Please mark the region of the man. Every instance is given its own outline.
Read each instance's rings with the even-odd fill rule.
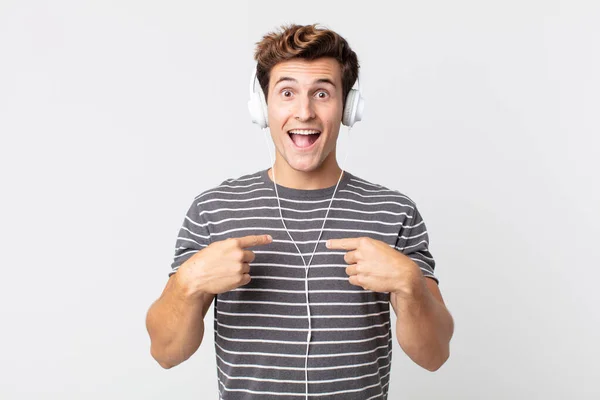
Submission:
[[[291,25],[264,36],[256,48],[257,78],[265,95],[268,125],[277,151],[273,167],[228,180],[198,195],[191,204],[177,238],[172,271],[161,297],[150,307],[146,324],[151,338],[151,355],[165,368],[171,368],[189,358],[203,342],[204,318],[211,303],[215,300],[215,343],[219,393],[222,399],[258,399],[311,397],[349,399],[387,399],[391,366],[392,334],[389,310],[390,302],[397,316],[396,337],[401,347],[414,362],[433,372],[449,358],[449,342],[453,333],[453,320],[445,306],[433,271],[435,264],[428,247],[427,230],[414,202],[399,192],[367,181],[339,168],[336,158],[336,143],[348,96],[358,74],[358,60],[346,41],[335,32],[314,26]]]

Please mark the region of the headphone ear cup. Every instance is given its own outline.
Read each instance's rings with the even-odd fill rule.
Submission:
[[[266,101],[263,90],[259,87],[257,96],[259,100],[259,104],[261,112],[263,123],[264,124],[260,127],[265,129],[268,125],[268,110]]]
[[[268,112],[266,102],[263,91],[256,76],[257,70],[257,66],[252,72],[250,81],[248,107],[252,122],[257,124],[263,129],[268,126]],[[256,91],[255,88],[259,88]]]
[[[266,104],[263,96],[259,93],[253,92],[248,103],[248,109],[253,123],[255,123],[264,129],[268,126],[268,116]],[[262,92],[262,90],[259,91]]]
[[[342,119],[342,123],[346,126],[351,127],[356,122],[362,120],[362,116],[364,107],[364,101],[361,96],[359,91],[355,89],[351,89],[347,95],[346,102],[344,107]]]
[[[266,123],[261,103],[260,104],[260,99],[257,93],[253,93],[250,98],[248,102],[248,109],[253,123],[255,123],[261,127],[261,128],[265,128],[267,124]]]

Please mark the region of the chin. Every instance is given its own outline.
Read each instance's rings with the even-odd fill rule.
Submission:
[[[312,172],[318,169],[319,166],[310,165],[306,165],[302,164],[304,165],[290,165],[291,168],[296,171],[301,172],[307,173]]]
[[[301,172],[308,173],[313,172],[319,169],[322,165],[322,161],[317,163],[316,163],[312,161],[308,162],[304,161],[299,161],[295,162],[295,161],[290,162],[289,160],[286,160],[286,162],[290,168],[296,171]]]

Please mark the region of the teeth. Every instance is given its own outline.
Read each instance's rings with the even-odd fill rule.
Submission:
[[[316,130],[291,130],[287,132],[291,134],[297,134],[306,135],[317,134],[321,132],[317,130]]]

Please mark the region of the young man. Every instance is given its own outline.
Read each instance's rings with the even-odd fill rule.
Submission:
[[[150,307],[146,324],[151,338],[151,355],[166,369],[189,359],[203,341],[204,317],[211,303],[215,301],[214,332],[219,392],[222,399],[261,399],[315,397],[333,399],[386,399],[389,387],[393,337],[389,311],[390,302],[397,316],[396,339],[408,356],[422,367],[434,372],[448,359],[454,321],[445,306],[434,273],[434,260],[429,252],[427,230],[414,202],[404,195],[341,170],[336,159],[336,144],[347,98],[358,75],[358,59],[345,40],[335,32],[314,26],[291,25],[264,36],[256,48],[257,78],[265,95],[268,126],[277,151],[273,167],[224,181],[218,186],[202,192],[193,200],[180,229],[170,276],[161,297]]]

